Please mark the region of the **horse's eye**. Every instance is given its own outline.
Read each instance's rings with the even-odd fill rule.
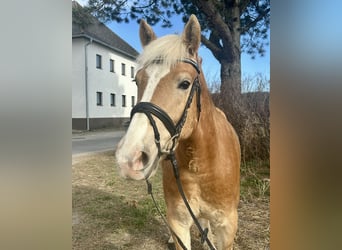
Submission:
[[[181,89],[185,90],[189,88],[190,84],[190,82],[186,80],[184,81],[182,81],[178,86],[179,89]]]

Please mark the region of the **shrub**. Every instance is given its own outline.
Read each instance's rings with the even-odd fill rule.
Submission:
[[[248,76],[243,79],[242,86],[244,92],[237,96],[231,96],[228,101],[226,97],[217,92],[212,94],[214,103],[224,111],[228,119],[238,134],[240,140],[242,155],[242,161],[245,162],[251,160],[268,160],[270,153],[270,129],[269,88],[269,81],[259,73],[254,76]],[[212,91],[219,90],[217,82],[210,85]]]

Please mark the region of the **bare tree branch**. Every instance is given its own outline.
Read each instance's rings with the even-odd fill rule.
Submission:
[[[216,9],[212,1],[202,0],[194,0],[193,3],[207,16],[208,20],[212,27],[215,27],[218,32],[220,33],[222,40],[223,44],[228,45],[234,44],[233,43],[233,41],[231,32],[228,26],[224,21],[224,20],[220,14]]]
[[[201,35],[201,41],[210,51],[211,49],[211,51],[215,57],[215,58],[219,60],[220,56],[222,53],[222,49],[215,44],[209,40],[203,35]]]

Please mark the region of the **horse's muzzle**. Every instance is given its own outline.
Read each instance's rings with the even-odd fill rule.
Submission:
[[[130,178],[136,180],[140,180],[145,179],[145,177],[148,166],[149,157],[147,153],[142,151],[136,151],[131,159],[131,160],[124,161],[122,162],[118,162],[119,167],[121,171],[121,175],[126,178]]]

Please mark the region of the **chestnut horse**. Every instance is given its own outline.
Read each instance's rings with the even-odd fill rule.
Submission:
[[[188,201],[196,217],[200,219],[201,223],[212,229],[215,236],[215,245],[217,249],[232,249],[238,221],[237,209],[239,200],[240,170],[240,146],[236,133],[222,111],[214,106],[201,69],[201,60],[198,55],[201,37],[201,30],[200,25],[196,17],[192,14],[181,35],[168,35],[157,39],[152,29],[143,19],[140,23],[140,38],[143,48],[143,53],[137,58],[138,67],[136,77],[136,81],[138,88],[138,104],[132,113],[131,121],[126,134],[119,143],[116,152],[116,159],[122,175],[135,180],[146,180],[154,175],[159,165],[162,165],[164,194],[167,207],[167,220],[173,233],[176,249],[182,249],[177,236],[187,249],[191,249],[190,228],[194,223],[184,203],[178,190],[171,163],[168,159],[168,152],[173,151],[178,164],[179,177]]]

